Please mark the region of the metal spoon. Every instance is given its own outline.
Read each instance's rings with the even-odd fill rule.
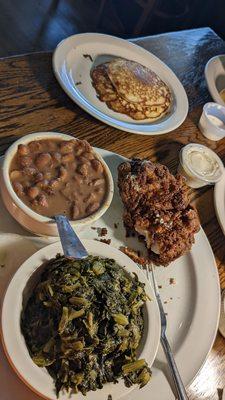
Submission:
[[[65,257],[71,257],[77,259],[82,259],[87,257],[88,255],[87,251],[81,242],[79,238],[73,229],[67,217],[62,215],[58,215],[54,217],[56,221],[60,239],[64,253]]]

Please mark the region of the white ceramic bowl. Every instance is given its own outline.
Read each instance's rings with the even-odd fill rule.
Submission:
[[[26,261],[17,271],[11,281],[6,292],[3,303],[1,323],[3,344],[5,352],[10,363],[13,368],[26,385],[39,395],[47,399],[56,400],[57,398],[54,389],[54,384],[52,378],[47,372],[45,368],[39,368],[32,360],[30,356],[23,336],[20,327],[20,320],[23,300],[26,301],[27,295],[34,287],[42,270],[39,266],[47,259],[54,257],[58,252],[62,253],[62,248],[59,242],[48,246],[37,252]],[[138,358],[145,358],[150,368],[155,358],[158,348],[160,337],[160,318],[158,308],[153,291],[148,281],[143,273],[132,260],[123,253],[116,249],[103,243],[92,240],[81,240],[89,253],[91,254],[115,259],[117,263],[129,273],[136,273],[140,281],[145,283],[145,288],[147,295],[153,300],[147,302],[144,311],[144,330],[142,340],[139,347]],[[75,395],[76,400],[107,400],[108,394],[112,395],[113,400],[117,400],[132,391],[132,387],[127,389],[121,379],[117,384],[108,384],[104,385],[103,389],[95,392],[89,392],[85,397],[80,393]],[[69,400],[68,394],[64,393],[60,393],[59,400]]]
[[[70,140],[74,137],[67,135],[54,132],[41,132],[27,135],[14,142],[6,152],[1,170],[0,180],[1,184],[0,189],[4,204],[9,212],[23,227],[32,232],[39,235],[58,236],[58,232],[56,224],[53,219],[40,215],[34,211],[25,204],[22,201],[15,192],[10,181],[9,172],[10,164],[17,150],[19,144],[25,144],[35,140],[49,139],[49,138],[66,140]],[[74,221],[70,221],[72,227],[79,231],[85,226],[91,224],[102,216],[110,206],[113,196],[114,187],[112,175],[107,165],[101,156],[95,151],[96,157],[101,161],[105,168],[108,185],[108,190],[104,202],[96,212],[85,218]]]
[[[219,141],[225,137],[225,106],[212,102],[209,102],[204,105],[202,114],[200,118],[198,126],[202,133],[207,139],[215,141]]]
[[[225,106],[225,102],[221,99],[220,93],[224,88],[225,90],[225,54],[223,55],[218,55],[210,59],[207,63],[205,67],[205,78],[207,83],[208,89],[211,95],[215,102],[224,106]]]

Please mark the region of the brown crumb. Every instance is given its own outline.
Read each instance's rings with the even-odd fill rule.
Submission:
[[[148,262],[148,261],[145,257],[141,256],[140,251],[136,251],[127,247],[122,246],[121,245],[120,250],[128,256],[135,262],[142,265],[146,265]]]
[[[106,236],[108,232],[107,228],[103,227],[104,228],[101,228],[98,234],[99,238],[100,237]]]
[[[170,300],[173,300],[172,296],[171,298],[170,296]]]
[[[176,284],[176,282],[175,278],[170,278],[169,281],[170,285],[172,285]]]
[[[93,230],[96,230],[97,228],[98,227],[91,226],[92,231]]]
[[[167,304],[168,302],[169,301],[164,301],[164,304]]]
[[[158,285],[158,288],[161,289],[162,289],[162,285]]]
[[[0,267],[3,268],[5,267],[5,264],[1,264]]]
[[[165,313],[166,317],[168,314],[169,313]]]
[[[83,82],[79,81],[74,84],[77,86],[83,84],[81,83]]]
[[[114,228],[117,229],[118,227],[118,223],[114,223]]]
[[[87,54],[83,54],[83,57],[86,58],[90,59],[91,62],[93,62],[93,57],[92,59],[91,55]]]
[[[110,245],[111,243],[111,239],[96,239],[94,240],[99,241],[106,244]]]

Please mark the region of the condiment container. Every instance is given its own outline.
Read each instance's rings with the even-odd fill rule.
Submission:
[[[180,152],[180,163],[178,169],[179,173],[185,177],[187,185],[193,188],[197,188],[205,186],[214,184],[220,180],[222,176],[224,170],[224,166],[221,160],[216,153],[207,147],[200,144],[192,143],[183,147]]]
[[[201,117],[199,121],[199,128],[205,137],[211,140],[216,141],[217,141],[225,137],[225,107],[221,105],[216,103],[210,102],[211,103],[206,103],[203,108],[203,111]]]

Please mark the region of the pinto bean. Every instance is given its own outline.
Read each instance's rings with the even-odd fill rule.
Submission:
[[[59,173],[59,177],[62,181],[66,181],[66,180],[68,177],[68,173],[67,169],[62,166],[61,168],[60,166]]]
[[[77,169],[80,174],[84,176],[87,176],[88,174],[88,165],[86,163],[82,163],[84,164],[79,165]]]
[[[47,198],[44,194],[40,194],[37,199],[38,205],[42,206],[40,207],[44,207],[47,208],[48,207],[48,203]]]
[[[19,157],[18,161],[21,167],[30,167],[32,165],[33,161],[31,156],[23,156]]]
[[[62,155],[72,152],[74,147],[74,143],[71,141],[62,141],[64,142],[60,143],[60,150],[61,154],[64,154]]]
[[[93,202],[89,204],[86,208],[86,212],[87,214],[91,214],[95,212],[100,206],[101,205],[97,202]]]
[[[44,179],[46,179],[50,180],[52,177],[52,176],[51,172],[46,171],[46,172],[43,173]]]
[[[37,175],[37,169],[33,167],[25,167],[23,170],[23,174],[30,177],[35,175],[36,173]]]
[[[85,156],[88,160],[92,160],[96,158],[95,157],[92,151],[91,152],[87,152],[85,155]]]
[[[37,167],[41,170],[48,166],[52,161],[52,158],[50,154],[48,153],[40,153],[37,157],[35,163]]]
[[[13,187],[17,195],[20,196],[24,194],[24,189],[22,184],[16,181],[14,182],[13,183]]]
[[[94,179],[90,184],[90,185],[97,186],[104,184],[105,180],[104,182],[104,179],[100,178],[98,179]]]
[[[40,189],[36,186],[35,186],[28,188],[27,193],[27,194],[29,197],[29,198],[33,200],[34,199],[39,195],[40,191]]]
[[[96,197],[94,193],[93,192],[87,196],[88,197],[83,200],[88,204],[92,203],[96,201]]]
[[[62,157],[61,153],[57,152],[53,152],[52,154],[52,158],[54,162],[60,162]]]
[[[36,173],[35,178],[35,183],[37,183],[43,181],[44,177],[42,173],[41,172],[37,172],[39,173]]]
[[[45,190],[49,185],[49,180],[45,179],[41,180],[36,183],[36,186],[40,188],[41,189]]]
[[[13,181],[21,178],[23,175],[22,171],[18,170],[13,170],[10,174],[10,179]]]
[[[30,151],[29,147],[28,146],[23,144],[19,144],[18,147],[18,153],[20,156],[24,156],[29,155]]]
[[[73,161],[74,161],[74,156],[73,152],[69,152],[71,153],[67,153],[62,156],[62,163],[69,163]]]
[[[28,144],[29,150],[32,152],[30,153],[35,153],[40,151],[42,150],[42,146],[40,142],[36,141],[33,141]]]
[[[57,179],[52,179],[49,183],[49,187],[54,190],[55,189],[57,189],[59,187],[60,183],[61,182],[59,178],[55,178]]]
[[[97,159],[93,159],[91,162],[91,165],[96,172],[98,173],[102,173],[103,171],[103,167],[102,163],[98,160]]]

